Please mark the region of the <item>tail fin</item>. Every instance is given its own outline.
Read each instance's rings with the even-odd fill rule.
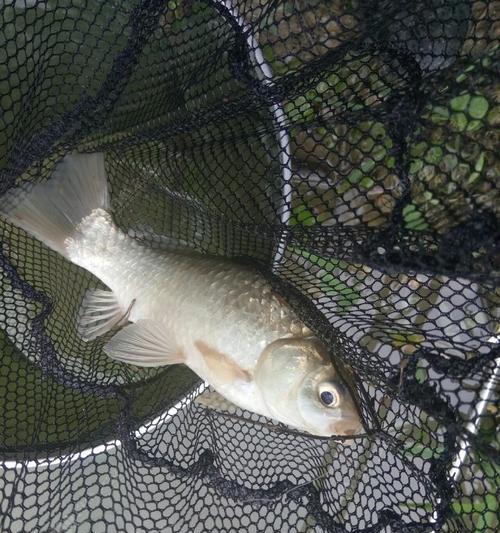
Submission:
[[[0,199],[0,215],[38,239],[57,252],[66,255],[64,240],[73,234],[75,227],[96,208],[108,209],[107,179],[104,164],[104,156],[101,152],[92,154],[68,154],[56,167],[51,178],[46,182],[27,187],[21,187],[10,191]]]

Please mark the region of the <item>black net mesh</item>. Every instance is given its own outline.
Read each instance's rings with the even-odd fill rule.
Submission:
[[[500,3],[496,0],[291,0],[109,0],[3,0],[0,9],[0,195],[19,183],[48,180],[56,163],[68,152],[105,152],[114,219],[128,234],[157,248],[167,241],[257,265],[319,337],[328,342],[335,363],[353,371],[367,433],[348,440],[312,438],[247,412],[226,413],[209,410],[192,401],[201,390],[200,379],[183,365],[142,370],[112,361],[102,352],[103,340],[84,343],[75,331],[75,320],[84,292],[98,280],[0,218],[0,530],[7,532],[241,531],[348,532],[498,531],[499,439],[497,431],[499,374],[499,142],[500,106],[499,63]]]

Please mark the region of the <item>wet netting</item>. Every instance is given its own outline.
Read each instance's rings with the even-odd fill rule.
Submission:
[[[499,531],[500,440],[497,432],[500,334],[499,247],[500,2],[496,0],[312,0],[308,1],[242,0],[3,0],[0,7],[0,197],[17,184],[49,180],[56,163],[69,152],[104,152],[114,220],[129,235],[154,248],[177,245],[251,264],[260,269],[305,322],[329,346],[332,359],[355,389],[366,432],[353,438],[316,438],[248,412],[210,409],[195,401],[206,385],[184,365],[146,369],[115,362],[103,353],[104,339],[85,343],[76,332],[77,312],[87,288],[100,286],[97,279],[0,218],[0,532],[434,532]]]

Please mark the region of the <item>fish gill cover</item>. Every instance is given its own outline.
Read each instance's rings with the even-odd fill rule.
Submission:
[[[499,70],[500,1],[494,0],[311,0],[169,0],[101,1],[86,0],[5,0],[0,7],[0,198],[15,186],[47,181],[59,159],[71,152],[103,152],[110,185],[112,213],[117,224],[132,237],[156,249],[174,245],[255,265],[330,349],[331,358],[348,379],[358,401],[367,433],[350,439],[315,438],[245,411],[226,412],[194,400],[203,391],[198,377],[182,365],[145,369],[113,361],[102,352],[106,338],[85,343],[77,333],[76,318],[85,291],[102,286],[94,277],[0,218],[0,532],[168,531],[177,532],[283,531],[350,532],[498,531],[500,332],[499,251],[500,101]]]

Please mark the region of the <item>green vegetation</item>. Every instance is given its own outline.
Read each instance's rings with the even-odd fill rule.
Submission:
[[[499,187],[500,165],[498,127],[500,116],[499,87],[494,75],[492,63],[499,51],[498,46],[472,63],[458,63],[454,68],[455,75],[444,81],[438,94],[431,98],[422,113],[409,148],[410,161],[409,176],[412,186],[412,201],[406,208],[406,221],[411,216],[412,229],[419,230],[431,229],[440,232],[445,231],[458,224],[479,207],[489,209],[500,215]]]
[[[315,288],[320,291],[322,295],[330,297],[338,307],[337,312],[339,316],[346,312],[355,305],[361,302],[361,297],[356,284],[351,287],[340,279],[341,275],[347,273],[350,266],[350,264],[342,260],[328,259],[310,253],[297,247],[291,247],[289,251],[307,260],[307,262],[303,267],[315,278]]]
[[[384,57],[371,54],[366,52],[360,53],[349,52],[331,70],[324,73],[314,87],[286,102],[284,108],[289,118],[290,122],[294,124],[309,123],[319,118],[330,119],[337,115],[347,112],[355,113],[363,110],[367,107],[373,108],[381,104],[401,82],[401,78],[387,66]]]
[[[292,216],[290,222],[291,226],[299,225],[309,227],[317,225],[332,226],[337,224],[354,225],[364,224],[370,227],[376,227],[386,222],[402,192],[401,182],[395,172],[395,158],[390,152],[393,146],[393,142],[382,122],[370,120],[364,120],[354,125],[340,124],[303,129],[299,127],[292,127],[292,147],[296,164],[301,170],[301,174],[296,180],[292,200]],[[315,180],[309,177],[314,171],[322,178]]]

